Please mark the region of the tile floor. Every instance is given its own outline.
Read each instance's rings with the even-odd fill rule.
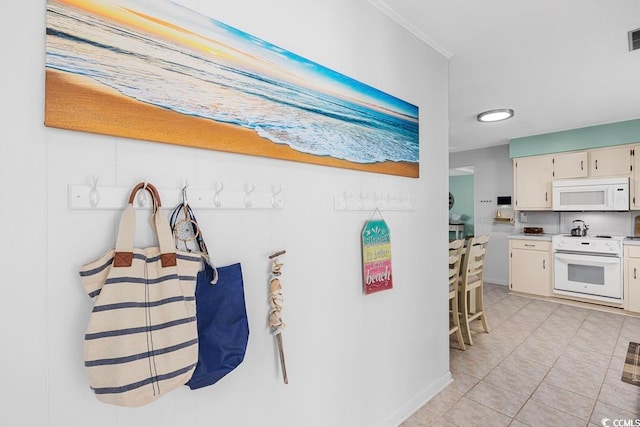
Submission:
[[[620,427],[640,427],[640,387],[621,382],[621,374],[629,341],[640,342],[640,318],[553,302],[509,295],[505,286],[484,283],[485,307],[491,332],[484,334],[479,323],[472,325],[474,344],[465,351],[459,351],[455,339],[450,341],[452,383],[403,423],[401,427],[434,426],[484,427],[505,426],[559,427],[580,426],[594,427],[603,425],[603,419],[608,418],[606,425]]]

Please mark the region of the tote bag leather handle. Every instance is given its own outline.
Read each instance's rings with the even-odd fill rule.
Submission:
[[[133,259],[133,248],[135,232],[135,210],[133,207],[133,201],[137,192],[141,190],[147,191],[151,194],[153,202],[153,216],[156,233],[161,253],[160,257],[162,267],[172,267],[177,265],[176,253],[173,244],[173,237],[171,233],[168,221],[164,212],[160,209],[161,205],[161,201],[157,189],[152,184],[146,183],[139,183],[133,189],[129,199],[129,203],[121,216],[114,257],[113,267],[131,267]]]
[[[141,182],[134,187],[130,195],[128,203],[132,205],[136,195],[140,190],[147,191],[151,194],[153,205],[153,213],[155,213],[161,205],[161,202],[158,190],[153,184]]]

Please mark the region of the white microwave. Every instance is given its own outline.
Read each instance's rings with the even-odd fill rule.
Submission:
[[[554,211],[629,211],[629,177],[615,177],[613,178],[602,178],[571,180],[557,180],[553,182],[552,193],[552,207]]]

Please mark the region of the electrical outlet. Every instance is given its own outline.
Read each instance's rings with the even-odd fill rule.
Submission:
[[[522,223],[527,223],[527,215],[525,211],[520,211],[520,216],[519,221]]]

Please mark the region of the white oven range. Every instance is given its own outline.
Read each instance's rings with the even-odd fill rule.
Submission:
[[[623,293],[623,264],[622,260],[623,250],[622,242],[626,236],[612,235],[580,236],[561,235],[554,235],[552,239],[554,270],[554,293],[562,295],[579,297],[618,304],[622,303]]]

